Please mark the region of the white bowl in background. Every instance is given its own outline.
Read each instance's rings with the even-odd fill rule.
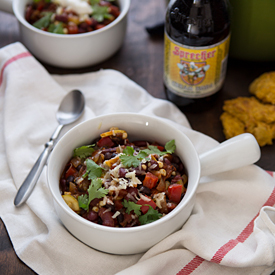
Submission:
[[[14,13],[19,23],[20,33],[22,42],[32,54],[44,63],[58,67],[69,68],[80,68],[95,65],[106,60],[116,53],[122,45],[125,37],[127,25],[127,16],[130,5],[130,0],[117,0],[121,10],[120,15],[111,23],[101,29],[87,33],[79,34],[71,34],[67,35],[63,34],[56,34],[43,31],[34,27],[26,21],[24,15],[26,4],[32,2],[31,0],[0,0],[0,10]]]

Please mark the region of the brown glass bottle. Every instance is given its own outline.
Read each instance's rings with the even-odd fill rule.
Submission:
[[[164,69],[164,85],[167,98],[178,106],[184,111],[199,111],[210,106],[218,91],[222,88],[226,72],[228,51],[230,35],[230,24],[229,5],[227,0],[171,0],[167,8],[165,27],[165,46]]]

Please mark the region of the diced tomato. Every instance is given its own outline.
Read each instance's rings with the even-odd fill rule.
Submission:
[[[100,147],[113,147],[115,145],[109,136],[105,137],[104,137],[100,139],[97,143],[97,146]]]
[[[150,201],[142,200],[144,199],[139,199],[137,202],[137,204],[142,205],[141,210],[143,214],[146,214],[148,212],[149,208],[148,204],[149,205],[152,206],[154,210],[155,208],[156,210],[156,205],[154,201],[150,199]]]
[[[158,181],[158,177],[149,172],[147,172],[144,181],[143,179],[143,184],[144,186],[149,188],[150,189],[154,188],[156,185]]]
[[[157,147],[160,151],[164,151],[164,147],[159,145]]]
[[[183,186],[180,184],[173,184],[168,187],[168,196],[170,200],[176,203],[179,203],[181,199],[181,195],[183,190]]]
[[[65,175],[66,180],[70,175],[75,175],[73,174],[77,173],[76,167],[75,169],[74,167],[71,163],[70,166],[66,172]]]

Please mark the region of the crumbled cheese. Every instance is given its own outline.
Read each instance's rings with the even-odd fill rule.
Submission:
[[[63,9],[60,5],[56,10],[56,14],[61,15],[63,13]]]
[[[116,211],[114,215],[111,217],[114,219],[120,215],[120,212],[118,211]]]
[[[166,200],[165,194],[163,191],[162,193],[158,193],[153,196],[153,197],[155,200],[155,202],[158,208],[162,208],[162,202],[165,202]]]
[[[80,15],[83,14],[91,14],[92,12],[92,8],[87,1],[88,0],[54,0],[53,2],[67,8],[68,10],[72,10],[76,12],[76,13]]]
[[[125,177],[129,179],[130,179],[129,186],[134,187],[135,187],[139,184],[143,184],[142,183],[136,176],[136,172],[134,171],[126,173]]]
[[[144,200],[145,201],[151,201],[151,199],[146,196],[142,195],[144,194],[139,193],[140,199]]]
[[[118,164],[120,165],[117,165],[114,169],[110,170],[110,174],[115,178],[119,178],[119,168],[123,167],[122,166],[122,164]]]
[[[75,182],[77,183],[75,184],[79,184],[85,179],[83,177],[80,177],[76,178]]]

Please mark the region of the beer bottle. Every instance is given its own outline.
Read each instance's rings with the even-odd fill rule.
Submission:
[[[230,35],[230,22],[229,5],[228,0],[171,0],[168,5],[166,14],[165,27],[164,77],[165,92],[168,99],[180,107],[184,111],[199,111],[210,106],[214,98],[221,89],[223,85],[226,74]]]

